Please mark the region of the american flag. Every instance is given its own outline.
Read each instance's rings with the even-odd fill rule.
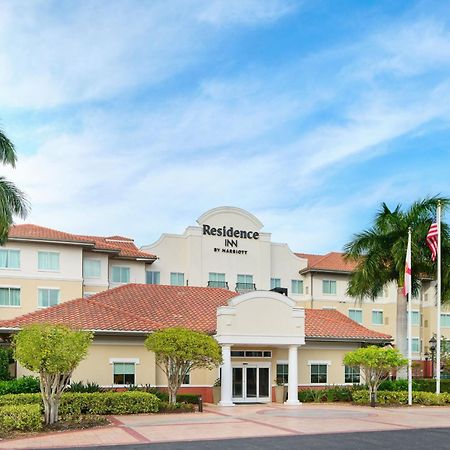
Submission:
[[[410,232],[409,232],[407,248],[406,259],[405,264],[404,285],[402,291],[402,292],[405,297],[409,294],[411,295],[411,277],[412,273],[411,268],[411,239]]]
[[[428,232],[426,239],[427,244],[431,251],[432,255],[431,254],[432,261],[435,261],[437,256],[438,242],[438,226],[436,222],[432,223]]]

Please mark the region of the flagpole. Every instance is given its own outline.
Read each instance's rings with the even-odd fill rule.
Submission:
[[[411,281],[412,275],[411,273],[404,281],[406,285],[407,299],[408,310],[407,311],[407,319],[408,353],[408,405],[412,406],[412,326],[412,311],[411,307],[412,299],[412,285]],[[406,264],[409,266],[409,270],[411,271],[411,226],[408,229],[408,239]]]
[[[438,201],[437,210],[437,217],[436,217],[438,233],[437,265],[437,332],[436,355],[436,394],[440,394],[441,368],[441,203],[442,202]]]

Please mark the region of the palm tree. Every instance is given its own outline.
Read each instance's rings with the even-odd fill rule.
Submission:
[[[450,199],[436,196],[414,202],[408,209],[403,210],[400,204],[392,211],[384,202],[376,215],[372,227],[357,234],[344,247],[345,257],[358,262],[356,269],[352,274],[348,285],[347,294],[361,301],[368,298],[373,300],[381,293],[384,286],[393,282],[399,287],[403,286],[404,280],[404,273],[408,235],[408,227],[412,229],[412,283],[413,295],[418,295],[423,280],[432,278],[436,272],[436,264],[431,261],[430,252],[426,244],[426,236],[430,226],[434,219],[437,206],[439,200],[444,209],[450,205]],[[450,300],[450,252],[450,236],[448,224],[441,223],[442,259],[442,302]],[[405,355],[407,347],[407,304],[406,299],[398,289],[397,302],[397,324],[396,343],[401,352]]]
[[[0,244],[3,244],[7,238],[10,226],[12,225],[14,216],[25,218],[29,210],[29,204],[24,193],[11,182],[0,175]],[[0,129],[0,162],[5,165],[11,165],[14,169],[17,158],[15,148],[12,142],[8,139],[4,133]]]

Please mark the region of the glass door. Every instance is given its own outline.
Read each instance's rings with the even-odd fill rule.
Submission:
[[[269,364],[260,365],[256,364],[249,365],[243,364],[232,368],[232,397],[234,402],[269,402],[271,398],[270,391],[271,391],[270,378],[270,368]]]

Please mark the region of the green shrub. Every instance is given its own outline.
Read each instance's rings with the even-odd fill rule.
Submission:
[[[73,382],[69,387],[66,392],[74,392],[87,393],[102,392],[103,390],[97,383],[93,382],[88,382],[85,384],[82,382]]]
[[[348,402],[352,401],[352,394],[353,388],[346,386],[334,386],[329,388],[323,389],[307,389],[299,391],[298,396],[299,401],[303,403],[312,402]]]
[[[0,381],[0,395],[12,394],[31,393],[35,393],[40,392],[40,383],[38,377],[29,376],[25,376],[14,380]]]
[[[144,392],[134,391],[132,392],[111,392],[89,393],[64,393],[61,398],[60,411],[60,415],[95,414],[101,415],[108,414],[129,414],[158,412],[161,401],[155,395]]]
[[[166,413],[177,412],[192,412],[196,409],[195,408],[194,404],[190,403],[186,403],[178,402],[174,404],[172,404],[168,402],[162,402],[160,406],[160,412]]]
[[[408,391],[408,380],[404,379],[400,379],[398,380],[385,380],[381,382],[378,388],[378,390],[383,391]],[[415,381],[413,379],[412,383],[412,387],[413,391],[417,391],[421,390],[419,384]]]
[[[450,394],[446,393],[441,394],[429,393],[431,392],[413,391],[413,404],[432,405],[444,405],[450,403]],[[406,405],[408,402],[408,393],[405,391],[378,391],[377,396],[377,404],[384,405]],[[357,391],[353,393],[353,401],[357,404],[368,404],[370,403],[368,391]]]
[[[39,431],[42,427],[42,417],[39,405],[9,405],[0,407],[0,431],[11,431],[15,430],[26,431]]]
[[[42,402],[40,393],[31,393],[29,394],[8,394],[0,396],[0,407],[8,405],[23,405],[38,404]]]
[[[124,414],[145,413],[158,412],[161,401],[154,395],[144,392],[111,392],[89,393],[74,393],[68,392],[62,394],[59,410],[60,416],[74,416],[82,414],[96,414],[100,415],[111,414]],[[0,396],[0,407],[6,405],[23,404],[21,405],[38,404],[43,411],[42,399],[40,394],[18,394]]]
[[[11,359],[11,349],[9,348],[4,347],[0,347],[0,379],[1,381],[5,380],[9,380],[11,377],[9,371],[9,366]]]
[[[435,392],[436,390],[436,380],[432,379],[417,379],[413,381],[417,384],[417,390],[428,392]],[[441,379],[441,383],[440,385],[441,389],[441,393],[450,393],[450,379]]]

